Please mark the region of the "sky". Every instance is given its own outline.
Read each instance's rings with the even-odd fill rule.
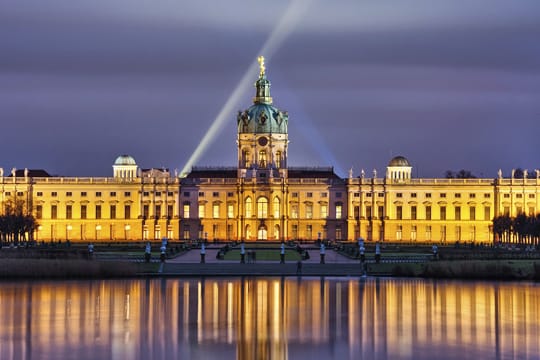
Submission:
[[[225,108],[224,119],[193,164],[197,166],[236,166],[236,113],[251,106],[258,70],[255,65],[256,57],[264,54],[275,107],[289,112],[289,166],[333,166],[338,174],[346,177],[350,168],[357,177],[363,168],[369,176],[375,168],[382,174],[391,157],[401,155],[410,159],[415,177],[443,177],[446,170],[466,169],[481,177],[496,177],[499,167],[508,176],[512,168],[540,169],[540,0],[302,0],[292,1],[190,0],[7,0],[0,3],[0,165],[6,173],[15,168],[44,169],[57,176],[112,176],[112,165],[117,155],[130,154],[141,168],[160,167],[182,170],[215,120]]]

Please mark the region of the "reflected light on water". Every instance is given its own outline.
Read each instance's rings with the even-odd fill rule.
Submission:
[[[540,286],[530,283],[455,282],[399,279],[257,278],[219,279],[177,279],[6,283],[0,284],[0,359],[74,358],[157,359],[177,358],[300,359],[323,358],[355,359],[536,358],[540,352]]]

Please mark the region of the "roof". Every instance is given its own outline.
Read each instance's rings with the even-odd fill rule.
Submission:
[[[193,167],[191,172],[185,177],[192,179],[200,178],[237,178],[237,168],[233,167]]]
[[[338,179],[342,179],[338,175],[334,173],[333,167],[289,167],[288,170],[288,178],[319,178]]]
[[[25,171],[27,171],[27,177],[52,177],[49,173],[42,169],[26,169],[28,170],[22,169],[16,170],[15,177],[25,177]],[[11,173],[8,177],[12,177]]]
[[[114,165],[121,165],[119,166],[126,165],[136,165],[135,159],[132,157],[128,155],[121,155],[117,157],[114,163]]]

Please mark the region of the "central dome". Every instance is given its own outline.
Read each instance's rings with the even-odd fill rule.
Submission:
[[[117,157],[114,163],[114,165],[136,165],[134,158],[128,155],[122,155]]]
[[[246,110],[238,113],[237,121],[238,123],[238,133],[279,133],[286,134],[288,131],[287,127],[288,123],[288,114],[278,109],[271,104],[261,103],[256,103]]]
[[[411,166],[409,162],[405,157],[401,156],[396,156],[389,162],[388,166],[394,167],[398,167],[403,166],[407,167]]]

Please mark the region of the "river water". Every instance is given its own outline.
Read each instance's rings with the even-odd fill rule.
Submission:
[[[319,359],[540,359],[540,284],[525,282],[483,282],[437,281],[417,279],[331,278],[213,278],[6,282],[0,283],[0,359]]]

